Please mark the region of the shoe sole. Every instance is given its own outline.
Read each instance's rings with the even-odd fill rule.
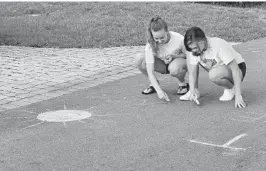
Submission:
[[[184,99],[180,99],[180,101],[188,101],[190,100]]]

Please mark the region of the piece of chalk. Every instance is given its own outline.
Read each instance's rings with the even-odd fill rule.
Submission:
[[[193,100],[197,105],[201,105],[200,104],[197,98],[193,98]]]
[[[169,97],[166,97],[165,100],[169,102],[170,101]]]

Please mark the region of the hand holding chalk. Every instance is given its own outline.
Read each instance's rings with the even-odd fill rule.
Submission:
[[[200,101],[199,103],[198,99],[199,96],[196,91],[192,91],[191,89],[190,100],[192,100],[198,105],[200,105]]]
[[[164,99],[168,102],[170,101],[170,100],[167,94],[165,93]]]
[[[161,99],[163,99],[169,102],[170,100],[167,94],[163,91],[158,91],[160,92],[157,92],[158,97]]]
[[[193,100],[197,105],[200,105],[200,103],[196,97],[194,97]]]

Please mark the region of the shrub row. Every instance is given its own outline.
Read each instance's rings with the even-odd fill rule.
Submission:
[[[224,6],[233,7],[238,7],[242,8],[251,7],[256,7],[266,4],[266,2],[196,2],[199,3],[207,4],[216,5]]]

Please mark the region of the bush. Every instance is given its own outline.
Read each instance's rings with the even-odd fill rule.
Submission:
[[[199,3],[207,4],[216,5],[224,6],[233,7],[238,7],[243,8],[252,7],[256,7],[260,6],[264,4],[266,4],[266,2],[196,2]]]

